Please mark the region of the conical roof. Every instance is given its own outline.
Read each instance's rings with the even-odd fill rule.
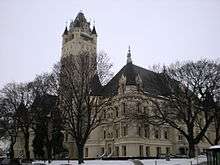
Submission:
[[[66,27],[63,33],[63,35],[67,35],[68,34],[68,30],[67,27]]]
[[[93,25],[92,34],[96,34],[97,36],[97,33],[95,27],[95,25],[94,27]]]
[[[73,27],[84,27],[84,26],[87,22],[85,17],[83,13],[81,12],[79,12],[73,23]]]

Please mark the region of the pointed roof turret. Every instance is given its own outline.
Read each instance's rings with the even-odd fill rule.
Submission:
[[[63,31],[63,35],[68,35],[68,30],[66,25],[64,32]]]
[[[93,26],[92,33],[93,34],[97,35],[97,33],[95,27],[96,26]]]
[[[128,50],[127,57],[127,64],[130,63],[132,63],[131,54],[130,45]]]
[[[71,21],[69,28],[70,33],[71,32],[75,30],[73,29],[77,29],[77,32],[79,28],[80,30],[89,34],[91,33],[90,25],[89,21],[88,23],[83,13],[82,12],[81,10],[77,15],[74,21]]]
[[[86,19],[83,13],[80,11],[77,15],[73,23],[73,27],[83,27],[85,23],[87,23]]]

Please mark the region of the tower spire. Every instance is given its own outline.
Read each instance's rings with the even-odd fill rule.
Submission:
[[[127,60],[127,64],[130,63],[132,63],[131,54],[130,46],[128,47]]]
[[[67,35],[68,34],[68,30],[66,25],[64,32],[63,31],[63,35]]]

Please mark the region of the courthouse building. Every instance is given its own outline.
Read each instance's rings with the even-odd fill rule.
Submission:
[[[185,138],[177,131],[167,125],[160,126],[144,125],[140,123],[121,121],[114,124],[109,124],[100,126],[93,131],[89,137],[85,146],[85,158],[110,157],[140,157],[157,156],[161,154],[186,154],[188,144]],[[117,74],[103,87],[97,80],[97,91],[99,91],[99,95],[111,97],[113,101],[111,107],[111,109],[106,107],[107,110],[104,116],[106,119],[111,118],[120,119],[123,115],[132,110],[143,111],[150,109],[149,96],[156,99],[167,94],[166,88],[158,77],[162,76],[163,73],[156,73],[133,64],[132,59],[132,54],[130,48],[125,56],[125,64]],[[94,25],[92,29],[90,24],[86,19],[83,13],[79,12],[74,21],[70,23],[69,27],[66,27],[64,33],[63,32],[62,54],[61,58],[71,55],[76,56],[79,52],[85,50],[93,53],[90,54],[96,54],[97,50],[97,33]],[[68,133],[64,133],[64,145],[69,151],[69,158],[76,158],[76,151],[72,146],[73,141]],[[202,152],[205,149],[209,147],[209,145],[206,140],[203,140],[195,147]],[[115,110],[112,111],[112,106]],[[30,146],[32,145],[30,141]],[[21,146],[17,144],[16,146]]]

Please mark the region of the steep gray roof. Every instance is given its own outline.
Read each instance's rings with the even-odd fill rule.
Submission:
[[[154,72],[135,65],[131,63],[128,63],[111,79],[109,83],[104,86],[101,91],[100,94],[106,96],[112,96],[117,95],[118,91],[119,84],[119,80],[123,74],[126,78],[126,85],[136,85],[136,83],[135,79],[138,74],[142,80],[143,84],[143,88],[144,92],[154,95],[161,95],[163,96],[168,94],[169,92],[170,94],[169,89],[163,80],[164,80],[164,74],[162,73],[156,73]]]

